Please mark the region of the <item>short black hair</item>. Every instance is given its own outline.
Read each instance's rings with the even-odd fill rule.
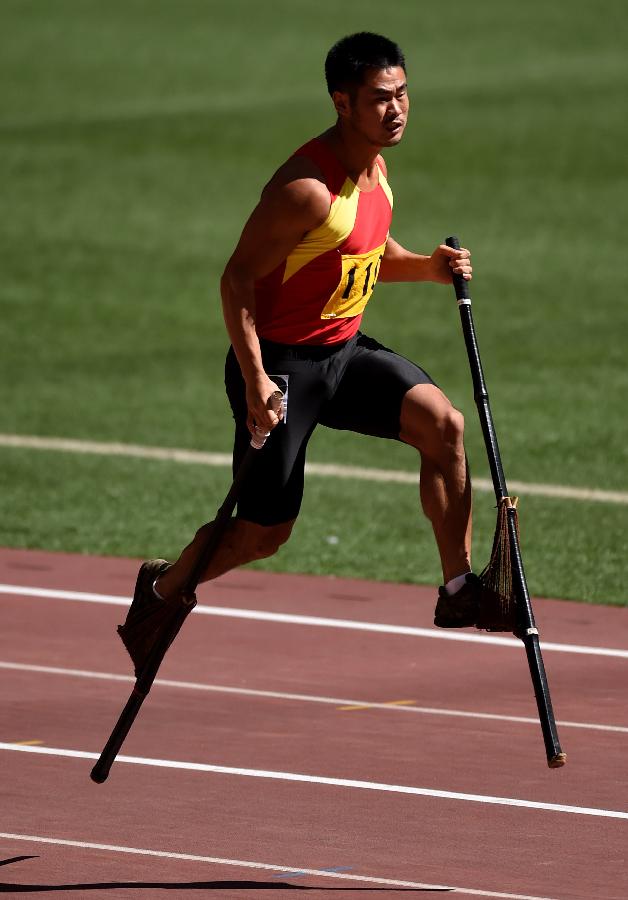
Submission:
[[[328,52],[325,63],[325,76],[330,96],[335,91],[351,91],[363,84],[365,72],[369,69],[383,69],[393,67],[400,67],[406,70],[404,54],[398,44],[383,36],[369,32],[359,32],[341,38]]]

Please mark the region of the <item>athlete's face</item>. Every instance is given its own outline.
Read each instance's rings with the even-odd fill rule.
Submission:
[[[344,122],[370,143],[379,147],[395,146],[401,139],[407,120],[409,108],[409,102],[405,70],[401,66],[383,69],[369,69],[365,74],[364,80],[354,94],[338,93],[333,96],[337,111]]]

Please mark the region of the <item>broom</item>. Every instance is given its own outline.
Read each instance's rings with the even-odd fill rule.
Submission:
[[[257,454],[264,446],[269,435],[259,432],[253,437],[235,476],[229,491],[215,518],[211,532],[194,565],[183,590],[180,594],[162,601],[158,599],[144,607],[134,610],[132,604],[124,624],[117,629],[135,666],[136,684],[98,760],[90,773],[91,780],[101,784],[107,779],[111,767],[154,681],[165,654],[181,628],[185,620],[196,604],[195,591],[229,524],[243,483],[249,472]],[[270,399],[271,406],[276,413],[283,407],[285,417],[285,397],[280,391],[275,391]]]
[[[566,762],[566,754],[561,750],[554,717],[548,683],[541,653],[538,632],[527,587],[520,550],[517,508],[517,499],[509,496],[488,398],[474,325],[467,281],[460,275],[453,274],[453,280],[472,377],[475,401],[477,406],[497,503],[497,523],[490,560],[480,577],[482,583],[481,608],[477,624],[478,628],[493,631],[512,631],[524,644],[535,695],[549,768],[562,767]],[[446,239],[446,245],[456,250],[460,248],[458,239],[453,236]]]

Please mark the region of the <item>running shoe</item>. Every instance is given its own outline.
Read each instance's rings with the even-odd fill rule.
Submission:
[[[478,576],[471,572],[466,575],[466,582],[455,594],[449,594],[443,586],[439,587],[437,604],[435,610],[434,623],[437,627],[448,628],[474,627],[478,618],[482,586]]]

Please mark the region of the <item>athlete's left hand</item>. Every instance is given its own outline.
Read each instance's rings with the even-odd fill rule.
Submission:
[[[430,280],[441,284],[451,284],[454,273],[462,275],[465,280],[472,280],[472,268],[469,250],[464,248],[456,249],[451,248],[445,244],[440,244],[429,258]]]

